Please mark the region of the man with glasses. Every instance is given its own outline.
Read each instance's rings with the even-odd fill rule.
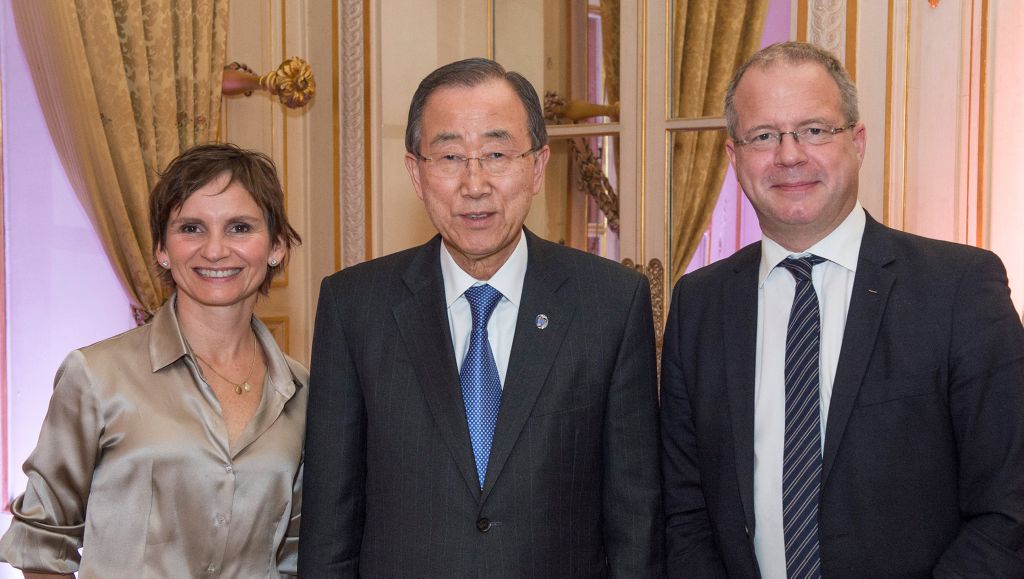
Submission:
[[[731,257],[683,277],[674,290],[663,351],[661,421],[669,577],[1024,577],[1024,332],[1011,304],[1005,271],[999,259],[988,251],[914,236],[884,227],[865,213],[858,201],[858,174],[865,154],[866,132],[858,113],[856,89],[840,63],[830,53],[806,43],[783,43],[760,50],[737,71],[726,93],[727,150],[739,181],[758,216],[764,238]]]
[[[663,571],[663,528],[658,451],[655,352],[649,284],[643,276],[614,262],[539,239],[523,227],[532,200],[541,188],[550,152],[539,100],[527,79],[487,59],[470,59],[443,66],[423,79],[410,106],[405,162],[414,187],[439,235],[424,245],[346,269],[326,279],[321,287],[312,354],[299,569],[302,577],[540,578],[659,577]]]

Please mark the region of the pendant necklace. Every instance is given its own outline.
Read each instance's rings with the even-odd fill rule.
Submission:
[[[194,350],[189,348],[194,356],[207,367],[216,375],[233,386],[234,390],[237,395],[242,395],[253,390],[248,380],[253,371],[255,364],[257,341],[254,334],[253,341],[253,353],[247,373],[241,382],[236,383],[223,375],[209,362],[203,358]]]

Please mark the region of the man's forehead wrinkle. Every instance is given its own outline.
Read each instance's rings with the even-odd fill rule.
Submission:
[[[488,140],[496,140],[504,142],[510,142],[514,140],[512,133],[506,129],[491,129],[483,133],[483,139]],[[442,131],[433,137],[429,144],[432,145],[465,140],[463,136],[457,133],[449,131]]]

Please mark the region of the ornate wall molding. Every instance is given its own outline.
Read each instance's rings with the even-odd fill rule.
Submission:
[[[290,321],[288,316],[259,316],[260,319],[274,338],[278,345],[284,353],[291,355],[290,350]]]
[[[626,258],[622,260],[623,265],[634,269],[647,277],[651,288],[652,310],[656,342],[657,366],[660,376],[661,359],[666,311],[665,306],[665,271],[662,262],[657,258],[651,259],[646,267],[634,263],[632,259]]]
[[[845,18],[847,0],[809,0],[808,40],[832,52],[840,61],[845,62],[845,31],[846,27]]]
[[[342,268],[354,265],[366,260],[366,216],[369,209],[366,204],[367,178],[365,121],[367,113],[364,99],[366,78],[364,44],[364,19],[370,16],[364,13],[364,0],[341,0],[341,75],[339,87],[341,106],[340,122],[341,126],[341,209],[340,222],[335,224],[342,229]]]

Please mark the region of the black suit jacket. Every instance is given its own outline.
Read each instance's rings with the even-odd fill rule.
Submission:
[[[867,217],[826,427],[819,522],[823,576],[894,577],[931,576],[1024,577],[1024,332],[1011,304],[1004,267],[993,253],[970,247],[922,238],[888,229]],[[681,279],[675,288],[666,333],[662,378],[662,425],[667,535],[667,565],[670,576],[759,576],[752,540],[756,524],[753,507],[755,353],[760,243]]]
[[[658,449],[655,357],[649,285],[643,276],[611,261],[546,242],[527,232],[529,257],[510,360],[484,488],[477,479],[447,316],[437,237],[425,245],[346,269],[324,280],[321,290],[312,353],[299,570],[302,577],[427,578],[500,577],[652,577],[662,573],[663,528]],[[536,315],[548,316],[548,327],[538,329]]]

